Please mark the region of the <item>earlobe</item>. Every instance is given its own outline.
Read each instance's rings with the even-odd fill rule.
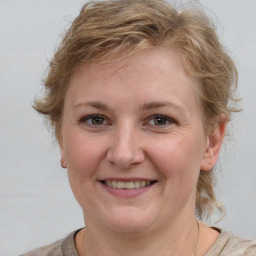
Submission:
[[[65,169],[66,167],[67,169],[67,166],[65,161],[61,156],[61,162],[60,160],[61,164],[61,167]]]
[[[63,143],[62,139],[58,139],[58,141],[60,152],[61,158],[60,163],[62,168],[67,168],[67,165],[65,160]]]
[[[211,132],[207,138],[207,142],[205,151],[203,159],[201,165],[201,170],[204,171],[208,171],[212,170],[215,165],[216,165],[224,138],[225,134],[226,126],[226,121],[219,122],[219,125]]]

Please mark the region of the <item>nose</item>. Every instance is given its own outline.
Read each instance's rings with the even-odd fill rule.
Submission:
[[[116,128],[113,134],[112,140],[106,157],[109,162],[113,164],[122,169],[128,169],[133,167],[144,161],[145,157],[144,152],[139,142],[141,138],[140,137],[139,131],[136,131],[136,128],[131,125],[123,125],[122,127]]]

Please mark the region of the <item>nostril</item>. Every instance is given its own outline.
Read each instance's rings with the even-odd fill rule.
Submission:
[[[143,150],[136,146],[137,145],[131,146],[127,145],[127,146],[119,144],[117,145],[113,145],[113,146],[108,152],[106,157],[107,159],[110,163],[115,165],[122,169],[129,169],[144,161],[145,158]]]

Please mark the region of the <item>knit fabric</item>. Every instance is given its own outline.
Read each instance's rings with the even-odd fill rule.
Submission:
[[[256,241],[250,240],[251,239],[246,239],[233,235],[228,232],[224,231],[222,231],[219,236],[215,243],[206,254],[205,256],[256,256]]]
[[[49,245],[45,246],[39,248],[26,253],[21,255],[22,256],[78,256],[77,252],[75,248],[75,244],[74,239],[76,234],[79,230],[73,232],[64,239],[58,241]]]
[[[256,256],[256,241],[242,238],[237,236],[231,235],[229,232],[220,230],[221,233],[215,243],[207,253],[205,256]],[[54,243],[34,250],[29,252],[20,256],[78,256],[75,247],[74,239],[75,235],[78,231],[75,231],[65,238]]]

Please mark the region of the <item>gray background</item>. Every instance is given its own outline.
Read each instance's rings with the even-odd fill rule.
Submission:
[[[56,45],[60,39],[59,35],[69,24],[78,13],[84,1],[80,0],[0,0],[0,256],[6,256],[17,255],[28,250],[59,239],[75,229],[83,226],[82,213],[70,190],[65,169],[60,168],[58,147],[53,144],[50,133],[43,126],[42,118],[31,107],[34,97],[41,89],[41,79]],[[202,2],[206,9],[211,9],[218,18],[218,32],[222,41],[226,45],[238,66],[240,94],[243,98],[243,112],[237,114],[233,121],[230,138],[226,145],[220,160],[221,169],[217,191],[218,197],[224,204],[227,210],[226,217],[217,225],[240,235],[256,239],[256,170],[255,166],[256,154],[256,117],[255,113],[256,75],[256,0],[209,0]],[[213,217],[211,224],[217,219]]]

